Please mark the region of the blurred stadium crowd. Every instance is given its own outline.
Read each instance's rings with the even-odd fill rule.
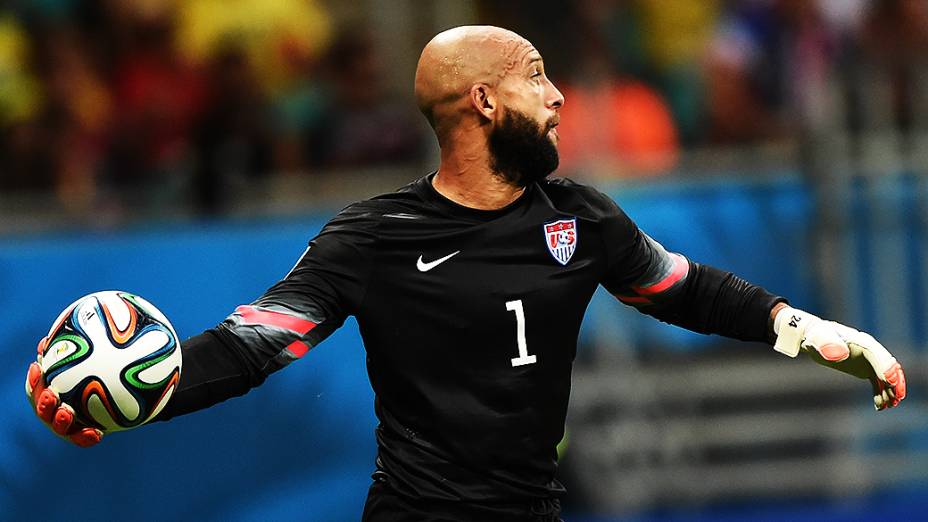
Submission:
[[[7,0],[0,5],[0,194],[49,192],[74,213],[100,208],[101,196],[143,186],[147,197],[170,198],[182,193],[201,214],[223,212],[225,185],[274,175],[319,177],[340,169],[386,165],[432,166],[433,140],[410,99],[409,86],[413,72],[389,63],[376,40],[376,21],[363,17],[363,3],[348,16],[335,0]],[[928,3],[924,0],[516,0],[501,2],[485,1],[468,3],[473,22],[508,26],[530,38],[546,57],[548,73],[567,95],[562,117],[562,172],[614,177],[659,174],[673,169],[682,153],[695,148],[789,142],[835,122],[853,128],[878,121],[902,128],[928,120],[928,102],[917,99],[928,79]],[[857,99],[870,99],[865,84],[890,92],[891,114],[881,106],[875,119]],[[415,50],[440,28],[419,24],[407,37]],[[399,8],[423,8],[431,2],[412,0],[396,3]]]
[[[368,32],[358,26],[336,32],[326,7],[312,0],[262,0],[124,1],[32,0],[8,3],[0,19],[0,161],[4,165],[0,179],[2,191],[53,190],[77,206],[92,201],[97,191],[128,186],[169,187],[182,183],[194,188],[197,204],[206,212],[218,210],[221,183],[230,176],[254,177],[273,172],[312,172],[321,168],[407,160],[421,155],[423,141],[418,127],[408,122],[416,115],[396,105],[381,88],[382,63],[378,61]]]
[[[606,164],[609,173],[661,172],[673,164],[676,150],[710,146],[743,146],[800,139],[805,134],[829,125],[868,126],[875,123],[856,101],[877,84],[892,91],[892,125],[909,125],[924,91],[928,40],[928,3],[923,0],[738,0],[726,1],[582,0],[569,3],[550,1],[525,21],[532,29],[526,31],[541,49],[566,94],[562,150],[568,168],[577,160],[614,159]],[[517,26],[536,1],[497,2],[501,15],[492,17]]]

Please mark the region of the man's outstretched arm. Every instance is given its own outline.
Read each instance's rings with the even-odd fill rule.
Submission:
[[[373,259],[371,223],[365,216],[363,209],[348,207],[327,224],[288,274],[251,304],[239,306],[219,325],[182,342],[183,368],[177,390],[155,420],[165,420],[201,409],[243,394],[262,383],[269,375],[301,357],[343,324],[346,317],[355,312],[364,293]],[[71,407],[61,402],[56,391],[46,385],[40,366],[33,362],[27,371],[26,394],[40,420],[59,435],[78,445],[88,446],[98,443],[104,434],[93,427],[80,425]],[[40,355],[47,341],[43,339],[38,346]]]
[[[793,357],[803,350],[816,362],[871,382],[874,404],[877,410],[896,407],[906,395],[906,381],[902,366],[883,346],[870,335],[839,323],[823,320],[812,314],[789,306],[785,299],[777,296],[732,274],[713,267],[692,262],[679,254],[667,252],[660,244],[639,230],[628,218],[621,214],[617,219],[617,230],[624,231],[624,248],[605,285],[619,300],[663,321],[702,333],[713,333],[747,341],[767,341],[778,351]]]

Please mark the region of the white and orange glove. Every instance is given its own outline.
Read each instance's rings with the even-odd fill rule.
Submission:
[[[896,406],[906,397],[906,381],[902,367],[881,343],[868,334],[835,322],[827,321],[805,311],[786,306],[781,309],[774,318],[773,329],[777,337],[774,349],[791,357],[796,357],[800,350],[805,351],[818,363],[872,382],[874,405],[878,411]]]
[[[44,424],[56,434],[78,446],[89,447],[99,442],[102,438],[103,434],[100,430],[83,425],[75,416],[73,408],[67,404],[61,402],[57,391],[52,387],[46,386],[44,373],[41,364],[43,354],[48,341],[47,336],[39,341],[37,361],[30,364],[27,373],[25,388],[27,398],[32,406],[34,412]]]

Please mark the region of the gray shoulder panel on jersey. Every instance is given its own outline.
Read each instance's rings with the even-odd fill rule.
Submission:
[[[249,355],[262,374],[268,375],[305,355],[318,342],[311,333],[326,320],[320,311],[299,312],[278,304],[257,302],[250,305],[241,305],[223,321],[221,327],[234,336],[249,349]]]
[[[689,273],[689,261],[680,254],[668,252],[662,245],[646,234],[641,232],[642,239],[647,243],[650,254],[650,261],[644,273],[626,289],[614,296],[624,303],[639,307],[649,306],[665,300],[672,296],[676,291],[683,286]]]

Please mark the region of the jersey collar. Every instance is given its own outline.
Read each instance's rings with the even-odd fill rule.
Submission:
[[[434,171],[416,181],[415,190],[423,200],[437,208],[443,213],[455,217],[479,221],[490,221],[506,215],[526,205],[531,199],[535,189],[535,183],[530,184],[517,199],[506,206],[499,209],[489,210],[475,209],[458,204],[439,193],[432,185],[432,180],[438,171]]]

